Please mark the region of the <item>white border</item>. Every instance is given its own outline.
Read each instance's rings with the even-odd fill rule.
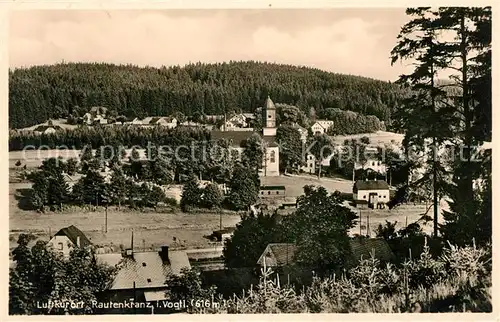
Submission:
[[[372,8],[422,6],[493,6],[493,61],[494,71],[500,63],[496,49],[499,38],[497,6],[491,1],[433,1],[432,3],[423,1],[379,1],[375,3],[368,1],[324,1],[320,0],[298,1],[257,0],[213,1],[206,0],[176,1],[158,1],[106,0],[98,1],[92,0],[70,1],[6,1],[0,0],[0,105],[1,109],[0,128],[4,133],[1,148],[0,166],[1,176],[5,184],[0,186],[0,203],[3,207],[1,219],[2,227],[9,227],[8,172],[8,36],[8,18],[10,10],[67,9],[75,10],[80,9],[114,10],[119,9],[245,9],[278,9],[292,8],[296,9],[345,7],[354,8],[368,7]],[[0,305],[2,321],[14,321],[25,320],[38,321],[61,320],[94,321],[132,321],[155,320],[186,321],[280,321],[309,321],[339,319],[346,321],[399,321],[403,320],[414,321],[455,321],[459,320],[476,321],[495,321],[499,319],[497,293],[499,281],[497,259],[493,259],[493,314],[458,314],[454,313],[432,314],[303,314],[277,315],[171,315],[165,316],[155,315],[144,316],[140,315],[130,316],[122,315],[55,317],[44,316],[8,317],[8,229],[2,236],[4,242],[0,243],[1,257],[4,261],[1,266],[2,290],[0,297],[4,305]],[[498,96],[498,73],[493,72],[493,124],[498,117],[495,107],[499,107]],[[498,245],[496,231],[500,228],[497,216],[493,215],[493,243],[494,255]],[[497,168],[499,156],[498,148],[493,150],[493,169]],[[493,126],[493,145],[497,140],[497,132]],[[497,183],[493,178],[493,190],[498,191]],[[496,203],[493,199],[493,212],[495,215]],[[496,176],[495,169],[492,175]]]

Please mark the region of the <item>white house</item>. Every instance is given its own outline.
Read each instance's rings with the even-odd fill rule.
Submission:
[[[139,125],[143,125],[143,121],[140,119],[136,117],[132,119],[125,122],[123,123],[126,124]]]
[[[97,114],[95,118],[94,116],[94,121],[93,119],[94,124],[108,124],[108,121],[105,116],[104,116],[100,114],[98,116]]]
[[[151,123],[150,124],[158,125],[163,126],[169,128],[174,128],[177,126],[178,122],[178,121],[176,118],[172,117],[161,117],[157,119],[153,119]]]
[[[384,208],[386,203],[390,200],[390,194],[389,187],[388,183],[382,180],[359,180],[355,182],[353,189],[353,199],[356,206],[362,208],[369,207],[375,209],[380,208]]]
[[[56,233],[50,240],[48,244],[52,246],[54,250],[62,253],[65,257],[69,257],[70,251],[76,247],[84,248],[93,244],[90,241],[85,235],[85,234],[76,227],[72,225],[71,226],[63,228]]]
[[[313,134],[323,134],[327,132],[329,128],[333,126],[333,121],[329,120],[318,120],[311,126],[311,130]]]
[[[309,153],[308,153],[305,158],[305,166],[304,164],[301,168],[302,171],[307,173],[314,174],[316,171],[316,159],[314,155]]]
[[[92,115],[88,112],[84,114],[82,118],[83,119],[83,123],[87,125],[92,125],[93,123],[93,119]]]
[[[61,130],[62,129],[61,127],[56,125],[51,125],[50,123],[47,125],[41,125],[35,128],[33,131],[36,134],[43,134],[47,135],[48,134],[52,134],[56,132],[57,130]]]
[[[356,162],[354,166],[356,170],[360,169],[367,170],[372,170],[381,174],[385,174],[387,170],[387,168],[385,164],[381,161],[376,159],[369,159],[364,162]]]

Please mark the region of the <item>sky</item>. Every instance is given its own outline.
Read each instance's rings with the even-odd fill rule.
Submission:
[[[384,80],[395,81],[405,70],[404,65],[397,64],[391,67],[389,56],[401,27],[408,19],[403,8],[364,8],[352,9],[336,8],[327,9],[206,10],[106,11],[59,10],[17,11],[10,16],[9,61],[11,68],[66,62],[97,62],[157,66],[183,65],[192,62],[220,62],[232,60],[255,60],[313,67],[332,72],[364,76]]]

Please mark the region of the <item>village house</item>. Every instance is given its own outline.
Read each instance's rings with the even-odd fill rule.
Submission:
[[[263,122],[264,126],[261,134],[263,142],[266,146],[262,169],[260,169],[260,175],[265,176],[279,176],[279,147],[276,141],[276,108],[269,96],[266,100],[263,110]],[[217,141],[223,139],[228,141],[232,150],[238,151],[238,154],[241,155],[244,149],[244,142],[256,132],[244,131],[212,131],[211,134],[212,140]]]
[[[327,120],[318,120],[311,126],[311,130],[314,135],[323,134],[327,133],[328,129],[333,126],[333,121]]]
[[[136,117],[128,119],[125,123],[124,121],[124,124],[131,125],[143,125],[143,121],[140,119]]]
[[[251,113],[241,113],[233,116],[227,120],[224,121],[220,128],[220,130],[225,131],[253,131],[253,128],[249,127],[250,125],[250,121],[254,119],[255,119],[255,115]]]
[[[161,117],[155,116],[157,117],[147,117],[142,120],[142,125],[147,126],[162,126],[168,128],[174,128],[178,125],[178,120],[174,117]]]
[[[213,231],[213,232],[211,236],[214,239],[219,242],[226,242],[224,241],[232,237],[233,234],[236,229],[236,227],[224,227],[224,228],[219,230]]]
[[[385,208],[385,204],[390,200],[390,191],[389,186],[387,182],[382,180],[359,180],[355,182],[353,189],[353,200],[357,207],[364,208],[371,208],[376,209],[381,208]]]
[[[39,135],[43,134],[47,135],[48,134],[52,134],[58,131],[63,129],[61,127],[57,125],[53,125],[53,124],[52,120],[49,120],[48,119],[47,124],[40,125],[34,128],[33,130],[34,134],[39,134]]]
[[[372,254],[373,254],[375,258],[382,262],[389,262],[395,257],[388,243],[383,238],[362,238],[356,237],[349,240],[350,254],[347,259],[346,263],[346,267],[356,266],[361,259],[371,258]],[[257,261],[257,266],[275,268],[291,265],[295,264],[295,258],[294,258],[297,248],[295,244],[287,243],[269,243]]]
[[[354,166],[355,171],[356,170],[361,169],[365,170],[369,170],[377,172],[381,174],[386,174],[387,169],[385,164],[381,161],[376,159],[371,159],[371,158],[363,162],[356,162]]]
[[[93,116],[88,112],[83,115],[82,120],[83,124],[88,125],[92,125],[93,123]]]
[[[93,244],[90,241],[83,232],[73,225],[61,229],[49,240],[48,245],[52,246],[55,251],[62,253],[64,257],[69,257],[71,250],[77,247],[82,249]]]
[[[311,174],[314,174],[316,171],[316,159],[314,155],[310,153],[307,153],[305,159],[305,163],[302,167],[301,165],[301,171]]]
[[[135,302],[154,302],[163,300],[167,300],[166,291],[168,288],[166,281],[169,275],[180,275],[183,269],[191,269],[188,257],[185,251],[175,250],[169,250],[169,246],[162,246],[159,251],[135,251],[131,248],[125,250],[121,253],[100,254],[96,255],[98,262],[118,267],[118,272],[108,290],[101,296],[108,301],[122,302],[126,301]]]

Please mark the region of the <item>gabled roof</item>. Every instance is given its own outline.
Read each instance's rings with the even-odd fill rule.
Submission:
[[[263,265],[265,260],[266,266],[270,267],[281,266],[293,263],[293,259],[296,249],[296,245],[289,243],[271,243],[266,246],[266,248],[260,257],[256,264]]]
[[[383,180],[359,180],[355,182],[354,188],[356,191],[363,190],[382,190],[389,189],[389,186],[387,182]]]
[[[394,255],[387,242],[381,238],[351,238],[349,241],[349,245],[351,252],[347,265],[356,265],[362,259],[370,259],[373,252],[375,258],[382,261],[388,261],[392,259]],[[288,265],[294,263],[294,256],[297,249],[296,244],[286,243],[269,243],[257,262],[257,264],[263,266],[265,259],[266,266],[272,267]]]
[[[263,136],[262,138],[264,142],[266,142],[268,147],[277,147],[279,146],[277,142],[276,143],[276,138],[273,136]]]
[[[167,276],[174,274],[178,276],[183,268],[190,268],[190,264],[186,252],[182,251],[169,251],[168,255],[169,261],[164,263],[158,252],[148,251],[150,252],[133,252],[133,258],[124,257],[120,254],[100,254],[96,255],[98,261],[114,266],[117,265],[118,269],[118,273],[112,283],[111,290],[126,289],[133,289],[135,284],[135,288],[154,288],[166,286]]]
[[[350,240],[350,244],[352,255],[353,260],[356,262],[362,259],[367,259],[371,258],[372,251],[374,255],[377,259],[384,261],[388,261],[392,259],[394,255],[391,249],[386,241],[382,238],[354,238]]]
[[[80,247],[84,247],[88,246],[92,244],[88,238],[87,238],[83,232],[73,225],[71,225],[71,226],[60,229],[55,235],[56,236],[64,236],[68,237],[74,245],[77,245],[77,240],[79,236],[80,238]]]

